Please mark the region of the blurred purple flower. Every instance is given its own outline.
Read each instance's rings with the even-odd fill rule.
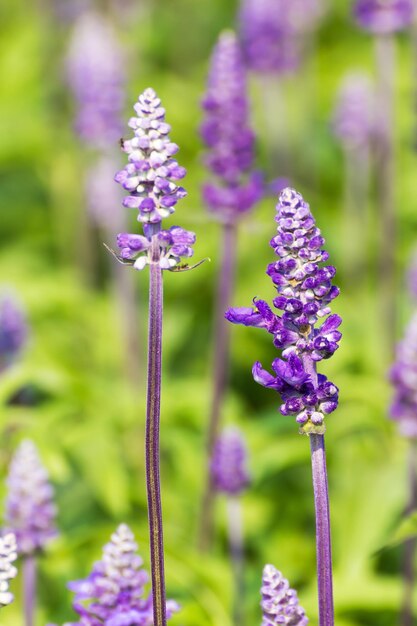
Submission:
[[[360,26],[374,34],[384,35],[403,30],[410,26],[412,22],[414,9],[413,0],[357,0],[354,10],[354,14],[357,21]]]
[[[272,301],[275,308],[283,312],[278,316],[264,300],[254,300],[255,308],[241,307],[229,309],[225,315],[230,322],[264,329],[273,335],[273,343],[282,353],[283,359],[275,359],[272,365],[275,376],[263,369],[260,363],[254,363],[253,376],[257,382],[280,393],[284,401],[280,411],[285,415],[294,414],[303,432],[324,432],[324,417],[336,409],[338,401],[338,388],[321,375],[317,376],[314,364],[333,355],[342,336],[338,329],[342,319],[336,314],[330,315],[330,302],[339,295],[339,289],[331,284],[336,271],[332,265],[323,265],[328,259],[328,254],[322,247],[325,243],[320,231],[316,226],[309,206],[295,190],[288,188],[281,193],[277,207],[277,234],[270,242],[279,260],[269,265],[267,271],[277,289],[279,295]],[[316,327],[319,318],[326,318],[320,327]]]
[[[258,173],[253,173],[248,177],[254,158],[254,134],[249,126],[249,107],[245,71],[238,43],[235,34],[229,30],[221,34],[213,52],[206,94],[202,102],[205,113],[205,119],[201,127],[201,135],[208,149],[205,160],[206,164],[219,182],[206,184],[203,189],[203,195],[208,206],[223,222],[233,221],[241,214],[250,210],[262,195],[262,179]]]
[[[124,104],[124,91],[125,77],[123,56],[111,24],[102,16],[95,12],[91,11],[81,15],[74,27],[67,58],[67,78],[77,104],[76,129],[82,140],[94,147],[105,148],[117,141],[121,136],[121,116]]]
[[[245,442],[241,433],[237,428],[230,427],[225,429],[218,438],[215,445],[211,462],[211,474],[214,486],[217,491],[225,493],[229,495],[239,495],[249,484],[250,478],[247,466],[247,451]]]
[[[17,575],[17,570],[13,563],[17,558],[17,548],[15,534],[10,533],[0,538],[0,608],[10,604],[15,599],[9,588],[9,581]]]
[[[5,293],[0,296],[0,372],[7,368],[18,356],[26,343],[28,334],[28,329],[25,316],[21,307],[17,301],[11,294]]]
[[[23,440],[12,459],[7,480],[8,493],[6,502],[5,525],[7,530],[15,534],[17,542],[19,554],[26,556],[32,555],[38,550],[43,549],[48,542],[57,535],[57,530],[55,525],[56,509],[53,499],[54,492],[49,480],[48,473],[41,463],[37,450],[33,442],[29,440]]]
[[[417,314],[415,314],[406,330],[403,340],[397,346],[395,361],[390,373],[390,380],[394,387],[394,397],[392,402],[390,411],[392,419],[398,422],[399,429],[402,435],[415,438],[417,437]]]
[[[369,145],[375,135],[376,128],[375,123],[376,104],[374,91],[369,79],[366,75],[359,73],[353,73],[346,76],[342,83],[338,95],[337,102],[333,118],[333,131],[335,135],[346,149],[353,149]]]
[[[262,595],[261,606],[263,614],[262,626],[306,626],[309,622],[304,610],[299,604],[299,602],[296,591],[290,588],[289,583],[277,569],[272,565],[265,565],[263,572],[261,594]]]
[[[69,583],[68,588],[75,593],[73,608],[80,617],[80,621],[69,624],[69,626],[153,626],[153,618],[152,595],[145,595],[144,587],[148,580],[148,575],[142,568],[143,561],[137,553],[137,546],[133,534],[127,525],[121,524],[111,538],[110,542],[104,546],[102,560],[95,564],[89,576],[85,579]],[[171,617],[173,613],[180,609],[175,601],[167,600],[167,618]]]

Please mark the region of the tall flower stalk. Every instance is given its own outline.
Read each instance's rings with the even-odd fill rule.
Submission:
[[[37,558],[48,542],[56,536],[57,530],[55,525],[56,509],[53,499],[53,489],[49,481],[48,473],[41,463],[36,447],[30,440],[24,440],[20,445],[12,460],[7,481],[8,491],[6,506],[5,527],[16,537],[18,553],[23,559],[23,594],[25,626],[33,626],[36,602]]]
[[[270,243],[279,259],[268,266],[267,271],[278,291],[278,296],[273,299],[273,306],[282,313],[276,314],[264,300],[254,299],[254,307],[232,308],[227,311],[226,318],[232,323],[266,329],[273,337],[274,346],[280,350],[282,358],[276,358],[272,364],[274,375],[265,370],[258,361],[253,365],[253,375],[256,382],[279,393],[283,401],[280,410],[283,415],[294,415],[302,433],[310,436],[314,498],[315,503],[318,588],[320,626],[334,626],[334,619],[329,504],[325,449],[324,445],[325,417],[336,409],[338,402],[338,388],[316,369],[317,363],[332,356],[337,349],[341,335],[338,329],[342,320],[337,314],[331,314],[330,302],[340,294],[338,288],[331,283],[336,271],[333,266],[324,264],[330,256],[323,248],[324,240],[316,225],[309,206],[295,190],[288,188],[281,193],[277,206],[277,233]],[[317,326],[318,320],[324,318],[323,324]]]
[[[413,0],[357,0],[355,7],[355,17],[360,26],[375,36],[375,59],[377,75],[377,91],[378,113],[376,142],[377,204],[380,217],[380,242],[379,269],[382,316],[385,326],[385,334],[389,341],[388,349],[392,351],[395,340],[396,321],[395,290],[395,256],[397,223],[395,205],[395,156],[394,141],[395,121],[394,117],[396,68],[394,34],[410,26],[413,15]]]
[[[166,609],[163,528],[160,484],[159,447],[161,383],[163,289],[163,271],[177,269],[182,257],[189,258],[194,254],[191,246],[195,241],[195,234],[173,225],[168,231],[161,228],[162,220],[174,213],[176,203],[187,194],[184,188],[175,183],[186,175],[186,170],[178,164],[174,157],[179,147],[169,139],[170,126],[165,121],[165,110],[153,89],[146,89],[134,107],[137,116],[130,119],[129,126],[134,130],[134,137],[123,142],[123,149],[128,156],[128,163],[114,178],[130,194],[122,200],[124,206],[138,211],[138,220],[143,226],[143,235],[124,233],[118,235],[117,241],[120,251],[118,259],[140,271],[149,265],[149,314],[147,395],[145,448],[146,456],[146,476],[151,562],[154,626],[166,625]]]
[[[250,478],[247,466],[247,452],[245,443],[241,433],[237,428],[231,427],[223,430],[215,445],[211,462],[211,477],[216,492],[226,496],[226,500],[230,557],[234,580],[234,621],[236,626],[242,625],[243,621],[244,573],[244,559],[243,528],[241,506],[241,495],[250,482]]]
[[[213,52],[206,93],[202,103],[205,115],[201,130],[202,138],[207,148],[205,163],[215,180],[204,184],[203,195],[209,211],[221,222],[223,230],[223,250],[217,290],[216,306],[214,316],[214,348],[213,387],[207,439],[207,457],[212,458],[215,443],[220,431],[222,405],[226,388],[229,352],[229,332],[224,320],[224,311],[230,304],[233,290],[236,259],[237,228],[239,219],[251,210],[262,194],[262,182],[258,173],[251,173],[254,157],[254,135],[249,125],[249,105],[247,96],[246,77],[241,54],[235,34],[229,30],[221,34]],[[205,550],[211,542],[213,519],[213,502],[215,491],[210,475],[208,473],[202,508],[199,544]]]

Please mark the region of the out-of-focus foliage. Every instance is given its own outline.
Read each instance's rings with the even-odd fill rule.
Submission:
[[[0,470],[4,477],[12,454],[21,437],[34,439],[56,487],[61,535],[42,556],[38,623],[62,622],[72,617],[67,581],[85,576],[115,526],[124,520],[132,527],[149,568],[144,468],[145,383],[132,388],[127,381],[122,333],[111,281],[112,262],[101,244],[101,236],[88,227],[84,212],[83,177],[92,156],[82,151],[72,130],[73,106],[63,81],[64,56],[71,25],[54,14],[55,0],[5,0],[0,9],[0,282],[14,288],[26,306],[32,335],[24,357],[1,377],[0,390],[2,404]],[[333,2],[299,74],[282,81],[279,96],[284,114],[292,183],[310,202],[338,271],[342,294],[333,307],[344,318],[342,348],[323,369],[340,388],[341,407],[328,420],[327,443],[334,552],[337,626],[390,626],[395,622],[401,596],[400,565],[402,530],[397,530],[406,499],[406,445],[387,418],[390,390],[386,375],[389,366],[376,294],[376,238],[370,234],[367,272],[356,284],[347,284],[343,214],[343,156],[332,135],[329,121],[337,90],[345,72],[358,67],[373,72],[372,38],[358,31],[351,19],[349,1]],[[184,609],[172,619],[173,626],[231,626],[231,570],[228,562],[224,502],[218,499],[216,548],[202,559],[194,549],[204,471],[204,436],[210,396],[211,314],[219,257],[220,227],[211,220],[201,203],[199,187],[204,177],[198,127],[209,53],[220,29],[233,25],[237,5],[230,0],[131,0],[132,11],[125,19],[116,8],[112,15],[128,52],[129,104],[147,85],[155,88],[165,104],[173,138],[181,147],[181,161],[190,172],[184,182],[190,195],[179,204],[174,222],[197,232],[196,258],[212,259],[193,272],[165,275],[164,376],[162,410],[162,467],[168,597],[178,599]],[[278,414],[278,397],[253,383],[250,371],[254,359],[268,364],[275,355],[267,336],[252,329],[232,328],[231,384],[224,413],[228,422],[238,423],[247,438],[254,484],[243,498],[247,558],[245,612],[245,626],[260,623],[259,590],[262,566],[269,561],[282,570],[297,590],[312,624],[317,623],[313,505],[308,438],[299,437],[292,419]],[[414,97],[417,74],[409,35],[398,36],[397,113],[397,204],[399,219],[397,259],[400,276],[416,241],[417,217]],[[267,243],[274,233],[274,197],[267,199],[241,224],[235,305],[249,305],[253,297],[271,297],[271,285],[263,271],[273,255]],[[263,111],[266,84],[251,80],[254,119],[259,136],[260,163],[269,174],[280,175],[267,160],[267,134]],[[147,274],[135,274],[138,299],[137,320],[145,346]],[[15,583],[16,602],[1,615],[3,624],[21,623],[19,590]],[[410,307],[400,278],[397,299],[402,324],[410,314]],[[369,229],[378,222],[378,209],[370,198]]]

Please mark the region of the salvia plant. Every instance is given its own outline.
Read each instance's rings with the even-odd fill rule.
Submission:
[[[2,372],[15,362],[27,342],[28,334],[28,328],[25,314],[19,302],[10,293],[5,293],[0,296],[0,372]]]
[[[45,547],[57,534],[55,520],[57,511],[53,500],[54,494],[47,472],[42,464],[35,446],[31,440],[24,440],[18,448],[11,462],[7,481],[8,493],[6,502],[5,525],[7,531],[12,533],[16,538],[18,552],[23,560],[22,572],[25,619],[26,626],[32,626],[34,622],[34,616],[36,593],[36,561],[39,554]]]
[[[226,317],[231,323],[265,329],[272,335],[274,346],[281,351],[281,358],[276,358],[272,364],[274,374],[267,372],[258,361],[253,365],[253,375],[256,382],[279,393],[283,401],[280,410],[282,414],[295,416],[301,433],[309,435],[311,448],[316,520],[317,564],[320,626],[333,626],[334,620],[329,505],[324,437],[326,416],[332,413],[338,406],[338,388],[323,375],[316,372],[317,363],[332,356],[337,349],[341,335],[338,329],[342,319],[336,314],[331,314],[330,303],[339,295],[339,289],[331,283],[337,270],[331,265],[326,265],[329,255],[323,248],[324,240],[316,224],[309,207],[300,194],[289,187],[281,193],[277,206],[277,233],[270,241],[278,260],[268,265],[267,272],[279,293],[273,300],[273,307],[281,313],[276,313],[265,301],[254,298],[254,307],[232,308],[226,312]]]
[[[300,605],[296,591],[290,588],[289,582],[283,576],[273,565],[268,564],[264,568],[263,573],[261,590],[262,626],[306,626],[309,622],[304,610]]]
[[[187,259],[193,255],[194,233],[174,225],[167,229],[162,229],[162,221],[172,215],[178,201],[186,195],[185,189],[176,183],[187,174],[174,157],[179,148],[169,137],[171,127],[165,120],[165,110],[153,89],[146,89],[140,96],[134,107],[136,115],[130,119],[129,124],[134,134],[132,138],[123,142],[123,149],[128,157],[128,164],[114,177],[128,193],[123,202],[124,206],[136,210],[138,222],[143,226],[143,234],[122,233],[118,235],[117,241],[120,251],[119,260],[140,271],[149,266],[149,318],[146,429],[146,477],[150,539],[154,625],[159,626],[166,624],[166,613],[163,528],[160,487],[159,446],[161,384],[163,285],[162,275],[164,270],[185,269],[180,264],[182,258]]]
[[[69,623],[65,626],[126,626],[130,625],[141,626],[153,626],[153,608],[152,595],[146,593],[145,587],[148,581],[148,574],[142,567],[143,563],[142,559],[137,553],[137,545],[132,532],[126,524],[121,524],[112,535],[110,542],[104,546],[102,559],[95,563],[90,574],[85,579],[72,582],[67,586],[74,593],[73,608],[79,617],[79,621]],[[178,604],[169,599],[166,604],[167,619],[175,612],[179,610]]]
[[[17,557],[17,550],[16,539],[13,533],[9,533],[0,538],[0,608],[7,606],[13,602],[14,598],[9,586],[11,580],[17,576],[17,569],[13,564]]]
[[[201,128],[202,138],[207,148],[205,163],[212,177],[203,187],[203,196],[209,210],[222,223],[223,253],[218,281],[214,326],[214,350],[213,387],[207,439],[208,459],[212,456],[216,439],[219,434],[222,407],[227,381],[227,371],[229,352],[229,334],[223,311],[230,305],[234,284],[234,273],[236,261],[236,245],[238,221],[251,210],[262,195],[263,185],[260,174],[253,171],[255,137],[249,122],[249,106],[244,65],[237,38],[233,32],[228,31],[221,34],[213,52],[207,88],[202,104],[205,115]],[[215,492],[210,473],[208,472],[206,490],[203,500],[200,542],[202,548],[208,547],[212,532],[212,517],[213,497]]]

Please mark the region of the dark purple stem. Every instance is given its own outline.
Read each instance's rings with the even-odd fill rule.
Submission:
[[[412,537],[406,541],[404,545],[403,568],[404,592],[402,609],[400,622],[401,626],[413,626],[414,622],[413,613],[413,593],[415,576],[414,571],[414,560],[416,548],[416,538]],[[417,441],[412,441],[410,445],[408,468],[408,479],[410,492],[408,505],[405,512],[406,514],[410,514],[417,509]]]
[[[34,622],[35,601],[36,595],[36,560],[34,555],[24,557],[23,562],[23,592],[24,610],[25,626],[33,626]]]
[[[377,201],[381,227],[380,256],[380,283],[382,315],[385,325],[385,335],[388,339],[390,353],[393,349],[395,344],[396,313],[394,296],[395,292],[395,262],[396,220],[394,198],[394,109],[395,54],[394,41],[392,35],[383,35],[376,38],[376,60],[378,76],[378,115],[377,170]]]
[[[149,310],[148,355],[146,438],[146,473],[151,564],[154,626],[166,626],[166,600],[165,587],[162,513],[160,487],[159,448],[161,377],[163,290],[162,272],[159,265],[160,247],[155,234],[152,239],[150,271]]]
[[[233,573],[234,584],[233,613],[235,626],[242,626],[244,613],[243,608],[244,608],[243,601],[245,595],[243,570],[244,562],[243,540],[242,521],[242,515],[240,498],[235,496],[229,496],[227,502],[228,527],[230,556]]]
[[[226,223],[223,230],[223,255],[219,278],[214,324],[214,370],[213,374],[214,380],[207,438],[207,446],[208,466],[213,453],[214,446],[220,432],[221,409],[227,384],[227,379],[229,352],[229,325],[224,318],[224,313],[230,304],[233,287],[236,256],[236,224]],[[212,540],[213,517],[213,508],[215,492],[209,472],[208,474],[202,504],[199,544],[202,550],[208,549]]]

